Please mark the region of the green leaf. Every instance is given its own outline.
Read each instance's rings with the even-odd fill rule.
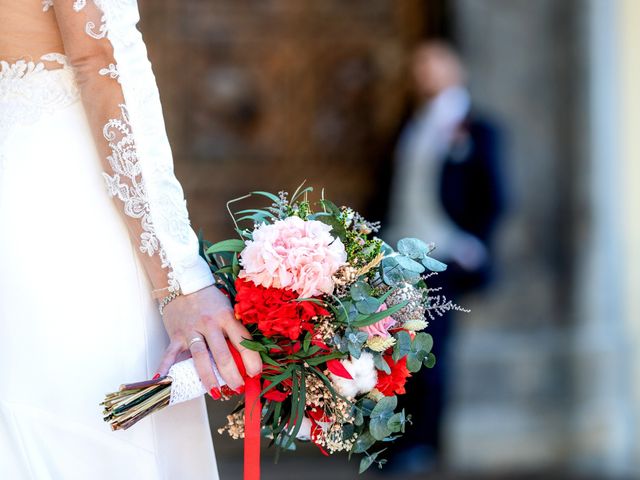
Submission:
[[[232,274],[237,277],[240,271],[240,267],[237,253],[234,253],[233,259],[232,262]]]
[[[425,354],[429,353],[433,347],[433,339],[431,335],[427,333],[423,332],[419,332],[414,338],[412,344],[412,349],[416,352],[425,352]]]
[[[397,404],[397,399],[394,395],[390,397],[384,397],[380,400],[378,402],[371,413],[369,426],[372,436],[377,440],[383,440],[393,433],[387,425],[389,420],[393,415]]]
[[[375,355],[374,356],[374,365],[377,369],[382,371],[389,375],[391,374],[391,370],[388,364],[381,354],[377,354]]]
[[[381,469],[383,464],[387,461],[383,459],[379,461],[377,459],[380,454],[387,449],[382,450],[375,453],[362,458],[360,463],[359,470],[359,474],[363,473],[376,461],[379,465]]]
[[[311,343],[311,336],[310,332],[307,332],[304,338],[303,343],[303,350],[306,354],[309,350],[309,347]]]
[[[297,200],[297,199],[304,196],[305,194],[313,192],[313,187],[310,186],[303,189],[301,189],[302,185],[300,185],[296,190],[291,198],[290,204],[294,204]]]
[[[411,338],[408,332],[401,330],[395,335],[396,339],[396,343],[394,347],[392,358],[396,362],[411,352]]]
[[[262,396],[269,391],[273,389],[278,385],[291,376],[294,367],[295,366],[291,365],[285,369],[283,373],[275,376],[265,376],[266,379],[273,383],[261,391],[260,396]]]
[[[263,196],[273,201],[274,203],[279,204],[281,199],[277,196],[271,193],[263,191],[254,191],[250,194]]]
[[[425,256],[421,261],[424,266],[431,271],[436,272],[442,272],[447,269],[447,265],[429,256]]]
[[[324,363],[329,360],[343,358],[345,355],[339,352],[335,352],[330,354],[309,358],[305,360],[308,365],[312,366],[316,366]]]
[[[321,205],[331,214],[337,217],[341,217],[341,212],[339,208],[332,202],[329,200],[324,199],[320,200]]]
[[[238,239],[228,239],[214,244],[207,249],[206,253],[210,254],[222,252],[236,252],[238,253],[243,251],[245,247],[245,241]]]
[[[432,368],[435,366],[436,362],[436,358],[434,354],[433,353],[429,353],[425,359],[423,361],[424,365],[428,368]]]
[[[355,283],[350,287],[350,293],[353,300],[357,301],[361,301],[369,298],[372,290],[371,286],[367,282],[359,281]]]
[[[265,216],[273,218],[277,218],[272,213],[266,210],[260,209],[244,209],[246,210],[241,210],[235,213],[234,215],[248,214],[258,214],[261,216]]]
[[[382,319],[392,315],[400,310],[405,307],[408,303],[408,301],[404,301],[391,307],[384,311],[374,313],[374,314],[365,316],[361,315],[354,321],[350,323],[352,327],[363,327],[371,325]]]
[[[398,252],[411,258],[415,259],[419,259],[427,255],[430,251],[429,247],[426,243],[419,239],[415,238],[403,238],[398,242],[397,246]]]
[[[387,423],[388,428],[394,433],[397,433],[404,430],[404,426],[406,422],[404,411],[393,414],[389,419]]]
[[[408,257],[403,256],[399,256],[395,259],[406,274],[406,271],[413,273],[423,273],[425,269],[423,265],[416,261]]]
[[[385,396],[379,400],[376,404],[371,413],[371,417],[372,419],[382,415],[385,412],[392,412],[397,406],[397,396]]]
[[[364,299],[356,302],[356,307],[359,313],[367,315],[373,314],[377,312],[381,305],[381,302],[377,299],[373,297],[367,297]]]
[[[359,466],[359,472],[357,473],[361,474],[368,470],[375,460],[376,459],[372,456],[366,456],[361,459]]]
[[[326,224],[332,227],[331,232],[330,232],[333,236],[337,236],[345,244],[347,243],[347,239],[346,230],[343,224],[339,219],[332,215],[317,215],[316,220]]]
[[[370,432],[366,431],[358,436],[352,448],[352,453],[362,453],[369,449],[369,448],[375,444],[376,440],[371,434]]]
[[[370,416],[377,403],[373,399],[366,397],[365,397],[358,402],[360,410],[361,410],[364,416]]]
[[[266,352],[269,350],[264,345],[258,342],[250,340],[245,339],[240,342],[240,344],[250,350],[258,352]]]
[[[416,353],[411,352],[411,353],[407,355],[407,361],[406,365],[408,370],[412,373],[418,372],[421,368],[423,364],[423,357],[419,357]]]
[[[293,418],[293,424],[290,420],[290,425],[293,425],[293,427],[290,434],[291,438],[290,443],[295,439],[301,427],[304,416],[304,412],[306,405],[306,392],[305,379],[304,372],[300,372],[298,393],[299,397],[296,410],[296,414]],[[292,413],[294,408],[292,403]],[[296,377],[298,376],[294,375]]]
[[[390,414],[375,418],[372,418],[369,424],[369,428],[371,433],[375,440],[382,441],[393,433],[389,428],[387,424],[388,421],[391,416],[391,412]]]
[[[260,355],[263,362],[271,365],[277,367],[281,367],[281,365],[270,357],[264,352],[260,352]]]

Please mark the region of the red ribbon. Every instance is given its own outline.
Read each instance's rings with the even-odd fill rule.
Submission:
[[[228,341],[228,346],[240,373],[243,376],[245,384],[245,409],[244,413],[245,425],[244,448],[244,480],[260,480],[260,449],[261,427],[261,415],[262,407],[260,399],[261,385],[261,374],[250,378],[247,374],[240,354],[232,344]]]
[[[244,480],[260,480],[260,465],[261,411],[262,408],[260,400],[261,384],[259,374],[258,376],[245,378],[245,411],[244,415],[245,419],[244,456]]]

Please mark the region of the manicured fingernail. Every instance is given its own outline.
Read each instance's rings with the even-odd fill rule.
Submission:
[[[245,387],[246,386],[242,385],[237,388],[238,389],[233,390],[235,393],[240,394],[244,393],[245,389]]]
[[[221,398],[221,394],[219,389],[215,387],[212,387],[209,392],[211,396],[214,400],[218,400]]]
[[[157,373],[153,376],[152,380],[156,380],[156,379],[160,378],[160,374],[158,373]]]

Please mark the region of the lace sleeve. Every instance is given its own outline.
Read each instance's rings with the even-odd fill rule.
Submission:
[[[85,107],[105,169],[104,175],[109,193],[122,203],[128,228],[139,246],[145,266],[155,288],[168,288],[173,292],[191,293],[213,283],[213,278],[205,261],[198,255],[198,240],[190,226],[183,191],[173,172],[172,153],[167,139],[158,91],[141,35],[136,27],[139,17],[136,0],[44,0],[44,8],[53,7],[64,44],[65,52],[74,69]]]

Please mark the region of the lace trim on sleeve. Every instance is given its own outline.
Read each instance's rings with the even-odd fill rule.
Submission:
[[[84,31],[90,38],[109,42],[113,50],[113,58],[97,69],[97,74],[117,82],[122,92],[122,100],[118,101],[119,117],[114,119],[111,114],[102,132],[111,153],[107,159],[112,172],[104,174],[109,193],[123,202],[126,215],[141,221],[139,250],[150,256],[158,254],[163,269],[168,269],[167,280],[171,291],[189,293],[214,283],[208,264],[198,255],[198,240],[190,225],[183,191],[173,172],[173,162],[164,124],[157,88],[141,35],[136,27],[139,17],[136,0],[74,0],[70,8],[75,12],[85,14]],[[44,0],[48,4],[56,0]]]
[[[108,192],[123,202],[125,212],[128,216],[141,220],[142,232],[140,236],[140,251],[150,256],[159,253],[163,268],[171,268],[157,236],[151,217],[150,208],[140,163],[138,158],[134,138],[125,104],[119,105],[122,116],[118,119],[110,119],[103,129],[103,137],[108,141],[112,154],[107,158],[113,174],[103,173],[107,186]],[[172,271],[168,272],[169,288],[170,292],[178,292],[180,287]]]

